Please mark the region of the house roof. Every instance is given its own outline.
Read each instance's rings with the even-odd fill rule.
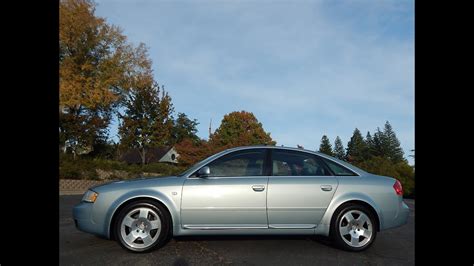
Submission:
[[[173,147],[168,146],[164,146],[162,147],[156,147],[148,148],[147,151],[145,159],[146,159],[146,163],[157,162]],[[140,163],[142,162],[140,154],[139,149],[135,148],[136,149],[131,149],[126,152],[121,156],[120,160],[124,161],[128,163]]]

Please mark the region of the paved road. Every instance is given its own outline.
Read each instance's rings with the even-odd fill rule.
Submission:
[[[133,254],[122,249],[116,242],[102,239],[92,235],[78,231],[74,226],[71,216],[72,206],[80,201],[80,195],[60,196],[60,265],[92,265],[127,264],[150,265],[221,265],[225,264],[244,265],[414,265],[414,227],[415,205],[413,200],[405,200],[410,207],[411,211],[408,223],[404,226],[379,233],[373,246],[364,252],[355,253],[338,250],[330,245],[324,238],[268,236],[248,237],[190,237],[173,239],[161,249],[145,254]]]

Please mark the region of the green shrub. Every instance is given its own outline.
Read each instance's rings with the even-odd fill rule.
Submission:
[[[176,175],[183,171],[182,168],[174,165],[163,163],[151,163],[153,164],[148,164],[144,166],[143,165],[142,171],[145,172],[155,173],[159,173],[162,175]]]
[[[378,156],[375,156],[367,160],[357,164],[357,166],[366,171],[370,173],[391,177],[398,179],[401,183],[403,187],[404,196],[414,196],[414,189],[415,185],[414,180],[414,171],[413,167],[406,162],[402,162],[395,164],[389,160]]]
[[[156,173],[163,176],[178,174],[185,170],[184,167],[163,163],[154,163],[143,166],[135,164],[128,164],[123,162],[98,158],[85,157],[77,156],[75,160],[73,159],[72,155],[60,153],[60,165],[59,170],[60,174],[60,178],[67,179],[99,179],[96,169],[99,169],[105,171],[123,171],[128,173],[128,178],[135,178],[141,176],[144,172],[149,173]],[[122,179],[125,177],[120,177],[115,173],[111,173],[109,179]]]
[[[59,174],[60,178],[75,179],[81,179],[81,174],[80,169],[79,169],[72,164],[69,163],[65,163],[61,165],[59,169]]]

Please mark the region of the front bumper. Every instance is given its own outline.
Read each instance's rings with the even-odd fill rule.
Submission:
[[[92,212],[94,207],[94,203],[82,202],[78,204],[73,208],[73,217],[75,224],[76,228],[81,231],[101,236],[107,236],[103,231],[103,226],[100,225],[94,222],[92,218]]]

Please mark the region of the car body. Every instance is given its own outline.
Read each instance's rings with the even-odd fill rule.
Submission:
[[[172,236],[197,235],[268,235],[279,234],[332,236],[341,248],[354,251],[366,249],[374,241],[376,232],[404,225],[407,221],[409,209],[403,201],[401,184],[395,179],[368,173],[348,163],[321,153],[297,148],[270,146],[247,146],[225,150],[199,162],[178,176],[147,178],[113,182],[91,188],[84,196],[82,201],[72,209],[76,226],[79,230],[101,236],[108,239],[116,239],[127,251],[144,252],[162,245]]]

